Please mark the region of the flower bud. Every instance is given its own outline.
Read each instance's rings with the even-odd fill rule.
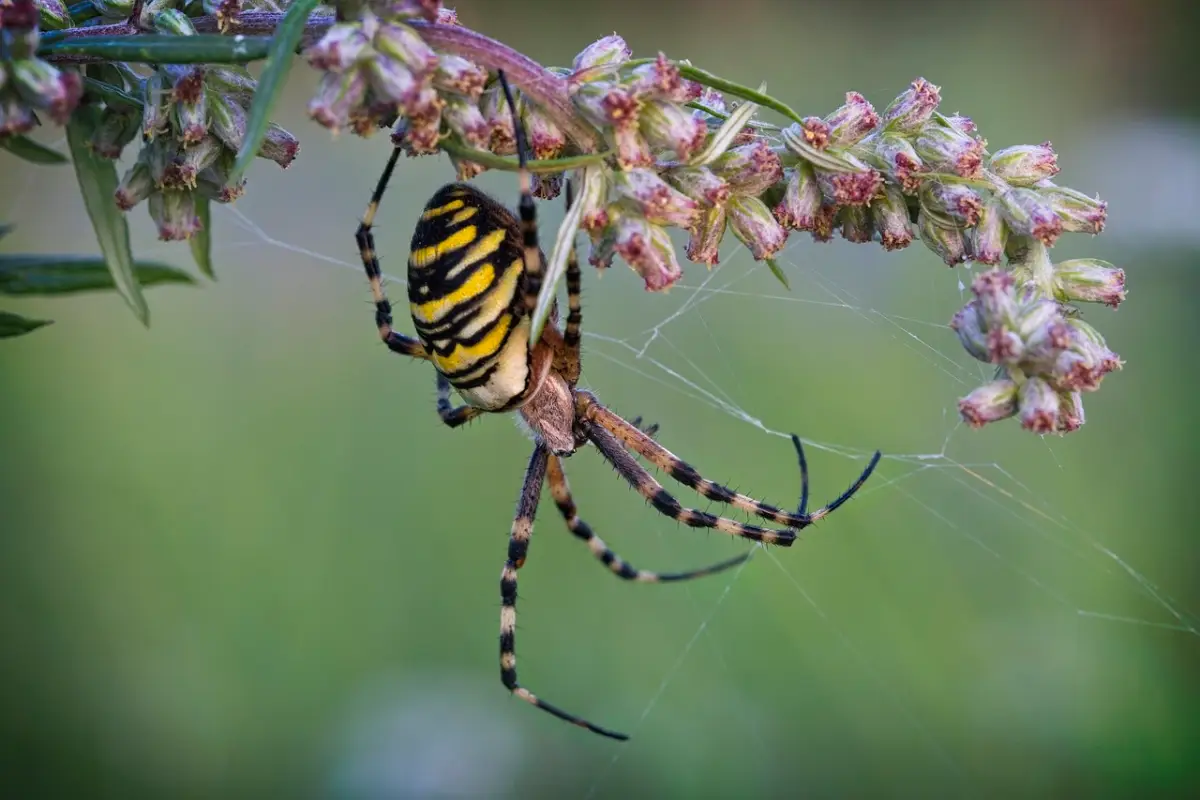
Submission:
[[[208,117],[206,92],[204,90],[204,70],[201,66],[186,71],[174,83],[171,90],[172,109],[179,140],[185,144],[192,144],[199,141],[207,135]]]
[[[840,209],[838,217],[841,224],[841,234],[845,240],[854,243],[867,243],[874,240],[874,228],[869,208],[862,206],[845,206]]]
[[[433,87],[439,90],[463,95],[474,100],[478,99],[484,90],[489,75],[486,69],[462,57],[449,54],[439,54],[437,67],[432,79]]]
[[[516,153],[516,142],[511,111],[499,84],[482,94],[480,105],[481,111],[491,130],[488,149],[499,155],[512,155]]]
[[[534,173],[531,177],[531,192],[534,197],[549,200],[559,196],[563,187],[564,175],[561,171],[556,173]]]
[[[440,135],[441,112],[445,104],[435,89],[427,86],[407,102],[404,109],[409,125],[406,134],[407,145],[417,154],[431,154],[437,152]]]
[[[350,69],[361,59],[377,55],[370,48],[370,40],[360,23],[337,23],[330,27],[318,41],[306,50],[304,54],[309,64],[315,69],[340,73]]]
[[[406,105],[418,95],[421,89],[420,81],[411,71],[397,60],[383,57],[376,57],[366,64],[363,70],[368,76],[373,95],[379,100],[398,105]]]
[[[361,105],[366,95],[368,84],[364,70],[355,69],[340,75],[332,72],[326,72],[321,76],[316,93],[308,105],[308,113],[313,120],[324,127],[336,132],[348,124],[351,112]]]
[[[147,198],[156,190],[155,184],[150,167],[146,160],[140,157],[125,174],[114,194],[114,200],[117,206],[123,211],[128,211]]]
[[[719,246],[726,229],[728,218],[728,213],[725,205],[719,204],[702,210],[699,220],[690,230],[691,235],[686,248],[686,253],[689,260],[711,266],[719,263]]]
[[[295,159],[299,150],[299,143],[297,138],[287,130],[274,123],[270,123],[268,127],[257,155],[277,163],[282,168],[286,169]]]
[[[148,141],[152,141],[161,133],[167,130],[169,123],[169,108],[168,95],[165,86],[165,76],[157,71],[147,78],[143,86],[143,114],[141,130],[143,138]]]
[[[938,224],[923,208],[918,215],[917,224],[918,232],[923,242],[949,266],[953,267],[966,260],[966,245],[963,232],[957,228],[946,227]]]
[[[872,202],[883,188],[884,183],[881,174],[873,169],[857,172],[831,172],[819,168],[815,170],[816,181],[825,200],[834,205],[866,205]]]
[[[673,188],[652,169],[629,169],[614,172],[614,184],[617,194],[637,209],[650,223],[688,228],[697,221],[699,205],[686,195]]]
[[[639,167],[651,167],[655,161],[648,143],[635,125],[622,124],[614,127],[612,131],[612,136],[617,156],[617,162],[621,169],[631,169]]]
[[[970,135],[974,135],[978,129],[972,118],[958,114],[944,116],[944,121],[964,133]]]
[[[578,72],[603,67],[613,67],[632,58],[632,51],[621,37],[614,33],[598,40],[589,45],[574,58],[573,65],[573,71]]]
[[[913,235],[907,203],[899,188],[890,185],[884,187],[883,195],[869,206],[873,225],[879,233],[880,243],[886,250],[891,251],[905,248],[913,241]]]
[[[1108,348],[1099,332],[1078,318],[1066,320],[1071,330],[1070,346],[1057,357],[1051,378],[1063,389],[1074,391],[1096,391],[1103,377],[1110,372],[1121,368],[1123,364],[1118,355]]]
[[[807,117],[798,125],[793,124],[790,128],[798,131],[803,141],[815,149],[822,150],[829,146],[832,131],[831,124],[817,117]]]
[[[969,427],[980,428],[989,423],[1009,418],[1017,412],[1017,385],[1012,380],[1004,379],[988,383],[976,389],[959,401],[958,405],[961,418]]]
[[[73,23],[65,3],[60,0],[36,0],[40,29],[49,31],[54,30],[59,30],[71,27]]]
[[[1106,261],[1090,258],[1080,258],[1061,262],[1054,266],[1054,277],[1056,292],[1060,299],[1067,301],[1098,302],[1116,308],[1125,298],[1125,272]]]
[[[232,169],[236,162],[236,153],[225,149],[218,157],[216,161],[200,174],[197,185],[197,191],[200,195],[224,204],[233,202],[244,194],[246,182],[245,177],[235,182],[231,181],[231,175]]]
[[[625,214],[616,219],[614,250],[644,279],[646,291],[659,291],[669,288],[682,276],[682,271],[675,258],[673,245],[666,231],[638,216]]]
[[[972,281],[971,290],[980,303],[980,309],[985,327],[1015,326],[1018,310],[1014,287],[1015,282],[1011,274],[1000,269],[992,269],[980,274]]]
[[[1059,398],[1053,387],[1044,379],[1037,377],[1030,377],[1021,386],[1018,393],[1018,409],[1021,426],[1025,429],[1040,434],[1055,432],[1058,424]]]
[[[1059,406],[1057,431],[1061,433],[1069,433],[1079,429],[1086,421],[1082,400],[1082,395],[1078,392],[1061,392],[1059,396],[1060,405]]]
[[[919,195],[921,209],[927,213],[935,223],[943,226],[960,228],[974,226],[979,222],[982,204],[979,194],[969,187],[959,184],[948,184],[931,180],[924,183]]]
[[[1020,236],[1032,236],[1047,246],[1051,246],[1063,231],[1063,222],[1034,189],[1014,188],[997,193],[1006,222],[1013,232]]]
[[[1058,356],[1072,342],[1072,332],[1055,301],[1044,297],[1021,307],[1015,327],[1024,344],[1024,351],[1022,355],[1022,366],[1033,372],[1051,371]]]
[[[211,65],[207,67],[206,80],[208,87],[214,92],[245,107],[249,105],[258,87],[257,82],[244,67],[237,67],[230,65]]]
[[[235,152],[240,149],[245,137],[247,129],[247,119],[245,110],[239,103],[225,95],[216,94],[210,108],[210,121],[212,133],[229,148]]]
[[[221,143],[212,136],[206,136],[190,146],[183,148],[171,158],[162,172],[159,183],[164,190],[179,189],[195,189],[199,173],[214,163],[221,151]]]
[[[82,80],[77,72],[61,70],[39,59],[32,58],[10,62],[11,81],[20,96],[34,109],[44,109],[57,124],[65,124],[82,96]]]
[[[682,104],[698,99],[701,95],[701,86],[695,82],[683,79],[677,67],[668,60],[661,51],[654,62],[636,67],[632,72],[632,80],[631,84],[638,95],[674,104]]]
[[[599,127],[618,126],[622,125],[629,126],[635,125],[640,103],[633,92],[625,87],[605,82],[585,86],[572,95],[573,102],[583,115]]]
[[[398,62],[420,80],[434,72],[439,64],[438,56],[413,29],[406,25],[401,24],[381,23],[376,31],[373,41],[374,46],[380,55],[388,56]]]
[[[858,92],[847,92],[845,104],[824,119],[829,127],[829,145],[843,148],[852,146],[860,141],[869,133],[879,126],[880,120],[872,105]]]
[[[987,333],[981,314],[978,300],[972,300],[956,313],[950,322],[949,327],[957,334],[960,341],[969,354],[978,360],[990,363],[991,359],[987,341]]]
[[[32,109],[13,93],[6,96],[0,94],[0,136],[25,133],[36,127],[37,121]]]
[[[484,148],[490,137],[490,127],[475,102],[449,94],[445,99],[445,104],[442,114],[450,129],[469,145],[476,148]]]
[[[159,239],[165,241],[181,241],[189,239],[203,227],[201,221],[195,211],[194,195],[188,191],[167,191],[153,194],[149,199],[149,211],[158,227]]]
[[[389,18],[410,19],[414,18],[421,19],[427,22],[437,22],[443,24],[457,24],[457,17],[453,10],[443,9],[440,0],[388,0],[386,6]]]
[[[783,198],[774,210],[775,218],[786,228],[800,230],[814,230],[822,202],[822,193],[817,183],[812,165],[806,161],[801,161],[798,165],[785,171],[786,183]]]
[[[1037,184],[1036,189],[1043,202],[1049,206],[1062,222],[1063,230],[1067,232],[1080,232],[1098,234],[1103,230],[1106,223],[1107,203],[1090,197],[1070,188],[1058,186],[1047,180]]]
[[[1039,145],[1021,145],[1005,148],[991,155],[989,170],[1013,186],[1029,186],[1058,173],[1057,156],[1049,141]]]
[[[984,203],[979,210],[977,222],[968,235],[969,252],[971,259],[979,263],[990,265],[998,264],[1003,253],[1008,233],[1007,226],[997,200],[993,198]]]
[[[921,128],[932,116],[940,101],[940,88],[918,77],[906,91],[900,95],[888,106],[883,115],[884,127],[889,130],[904,133],[913,132]]]
[[[471,180],[486,171],[487,167],[472,161],[460,159],[450,155],[451,162],[455,169],[456,180],[460,182],[465,182]],[[400,140],[403,140],[403,131],[399,135]],[[393,134],[393,141],[397,139],[397,134]],[[534,178],[536,181],[537,177],[535,174]]]
[[[714,173],[728,183],[733,194],[757,197],[780,180],[783,176],[783,168],[779,157],[763,139],[758,142],[731,148],[720,156],[712,166]]]
[[[560,155],[567,144],[566,136],[544,111],[526,100],[523,104],[521,117],[529,146],[535,159],[552,159]]]
[[[131,15],[134,4],[134,0],[93,0],[92,6],[99,12],[100,16],[107,20],[119,20],[124,21]]]
[[[730,187],[725,181],[719,178],[707,167],[675,167],[663,171],[662,176],[677,189],[702,206],[709,207],[726,202],[730,195]]]
[[[905,138],[892,134],[886,134],[871,141],[874,143],[873,160],[906,194],[916,194],[921,184],[921,176],[924,166],[911,143]]]
[[[826,243],[832,240],[834,224],[839,210],[837,205],[825,204],[820,207],[813,221],[813,225],[810,231],[811,237],[815,242]]]
[[[680,106],[672,103],[650,102],[644,105],[639,115],[639,123],[641,132],[652,148],[671,150],[679,160],[685,161],[702,148],[707,138],[708,128],[702,119],[696,117]]]
[[[99,124],[94,131],[89,143],[92,150],[100,157],[113,160],[120,158],[125,147],[137,135],[140,125],[140,119],[134,109],[108,107],[104,110]]]
[[[38,39],[39,11],[33,0],[5,0],[0,6],[0,30],[3,37],[0,41],[0,46],[3,50],[3,60],[21,61],[34,58],[38,47]]]
[[[984,143],[954,128],[947,127],[931,121],[922,128],[915,142],[915,148],[918,155],[927,166],[936,171],[949,171],[965,178],[974,178],[980,174],[984,151]]]
[[[728,218],[730,227],[739,240],[748,247],[756,261],[772,257],[783,248],[787,238],[787,231],[778,223],[764,203],[758,197],[735,195],[727,204]]]

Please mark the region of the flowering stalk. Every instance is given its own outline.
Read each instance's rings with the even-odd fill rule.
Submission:
[[[619,258],[640,275],[648,291],[666,290],[684,274],[668,232],[674,227],[687,233],[686,258],[711,267],[728,232],[770,268],[792,232],[805,231],[816,241],[877,242],[890,252],[920,241],[950,267],[970,260],[996,268],[974,281],[975,297],[950,325],[971,355],[996,365],[998,378],[960,401],[963,418],[973,426],[1015,415],[1028,430],[1066,432],[1083,423],[1079,393],[1092,390],[1121,362],[1079,317],[1079,302],[1117,306],[1125,298],[1124,272],[1104,262],[1088,258],[1054,263],[1049,250],[1064,232],[1099,233],[1105,224],[1106,204],[1056,183],[1057,155],[1049,144],[1012,146],[991,153],[969,117],[941,114],[939,87],[919,78],[880,112],[856,91],[825,116],[803,116],[771,96],[662,55],[637,59],[619,35],[605,36],[582,50],[569,67],[549,68],[465,26],[437,0],[341,0],[308,16],[302,38],[304,59],[323,74],[308,113],[320,126],[366,136],[383,126],[410,155],[446,152],[464,181],[489,168],[515,169],[515,134],[496,72],[505,71],[530,143],[535,194],[554,198],[568,176],[583,188],[557,240],[534,322],[538,330],[577,227],[591,239],[590,263],[605,269]],[[96,153],[115,155],[139,132],[146,144],[116,196],[123,208],[147,199],[165,238],[186,238],[195,230],[190,193],[228,202],[243,191],[242,181],[229,179],[232,157],[245,137],[254,82],[236,66],[153,66],[149,76],[126,65],[105,65],[104,81],[89,75],[84,100],[105,103],[106,118],[94,135]],[[56,39],[144,35],[271,34],[284,20],[289,0],[92,0],[93,14],[110,24],[78,28],[59,0],[36,0],[42,23]],[[63,72],[12,70],[5,61],[0,74],[0,116],[28,129],[34,107],[62,116],[80,99]],[[273,128],[260,154],[286,165],[297,149],[291,135]],[[4,57],[34,58],[38,41],[6,32]],[[3,98],[26,98],[32,85],[38,103],[9,109]],[[140,115],[119,99],[126,90],[141,96]],[[755,118],[763,108],[783,116],[782,127]],[[15,0],[3,8],[32,6],[32,0]],[[88,59],[75,48],[69,59]]]

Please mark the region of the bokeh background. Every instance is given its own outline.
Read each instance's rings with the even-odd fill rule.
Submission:
[[[650,296],[628,270],[586,274],[586,383],[620,412],[661,422],[664,443],[716,478],[784,504],[798,492],[788,430],[810,441],[816,500],[837,494],[876,446],[888,454],[866,491],[791,549],[757,553],[744,570],[684,586],[630,586],[613,579],[567,534],[547,496],[521,585],[518,648],[523,683],[566,708],[634,735],[624,746],[584,734],[507,697],[497,679],[498,576],[529,442],[503,417],[450,432],[434,416],[432,372],[388,355],[377,343],[351,234],[388,148],[386,137],[333,139],[304,118],[314,73],[297,66],[278,120],[302,137],[302,155],[286,174],[261,161],[237,210],[214,215],[218,283],[150,291],[153,326],[144,331],[114,294],[4,305],[58,323],[0,348],[0,786],[8,797],[304,797],[364,800],[417,797],[1184,796],[1200,790],[1196,372],[1200,158],[1193,3],[604,2],[463,2],[459,18],[548,64],[563,64],[594,38],[618,30],[641,56],[661,50],[747,84],[760,81],[802,113],[827,114],[854,88],[881,108],[919,74],[942,86],[945,109],[971,114],[994,146],[1053,140],[1068,184],[1110,201],[1109,229],[1100,237],[1065,236],[1055,257],[1101,256],[1126,268],[1131,294],[1119,311],[1087,310],[1128,365],[1087,398],[1088,425],[1065,439],[1039,439],[1008,423],[973,433],[956,424],[955,400],[986,377],[944,327],[970,281],[917,245],[902,253],[795,237],[785,256],[790,292],[733,246],[713,276],[692,264],[681,288]],[[650,569],[684,568],[731,556],[741,545],[660,519],[588,450],[567,464],[583,515],[621,554]],[[18,225],[5,251],[96,251],[70,168],[32,168],[0,152],[0,220]],[[409,231],[425,197],[452,174],[444,159],[408,160],[384,205],[378,237],[386,271],[402,276]],[[136,252],[192,268],[186,247],[157,244],[144,207],[133,213]],[[486,174],[482,185],[511,198],[512,176]],[[541,209],[549,227],[562,215],[556,203]]]

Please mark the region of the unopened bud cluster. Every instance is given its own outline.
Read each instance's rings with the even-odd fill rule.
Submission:
[[[36,57],[40,29],[56,30],[71,25],[65,4],[58,0],[1,0],[0,5],[0,138],[26,133],[37,126],[42,115],[63,125],[82,98],[82,81],[78,73],[70,69],[62,70]]]
[[[92,143],[97,153],[108,158],[119,158],[124,146],[140,133],[143,146],[134,165],[127,171],[115,194],[115,203],[125,211],[146,200],[162,240],[188,240],[202,225],[196,211],[196,194],[224,204],[233,201],[244,192],[245,179],[233,180],[230,173],[247,132],[247,111],[257,84],[244,67],[208,65],[188,66],[162,65],[141,82],[143,106],[140,118],[131,118],[123,108],[105,108],[105,118]],[[257,154],[287,168],[298,153],[298,142],[292,134],[272,123]]]

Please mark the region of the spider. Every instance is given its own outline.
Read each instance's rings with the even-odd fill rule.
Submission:
[[[542,286],[544,258],[539,246],[535,207],[527,164],[528,143],[509,85],[502,71],[497,74],[513,116],[519,167],[519,216],[468,183],[451,183],[438,190],[426,205],[412,236],[407,271],[409,305],[417,336],[412,338],[393,329],[392,307],[384,291],[372,233],[373,220],[402,149],[394,148],[357,230],[356,239],[373,298],[379,336],[391,352],[430,362],[436,370],[437,414],[453,429],[485,413],[516,412],[535,440],[520,492],[500,582],[500,668],[502,684],[515,696],[559,718],[603,736],[623,740],[628,736],[599,726],[543,700],[517,682],[515,632],[518,570],[525,564],[539,498],[546,481],[570,532],[587,543],[592,553],[622,579],[647,583],[682,581],[718,572],[743,562],[753,551],[711,566],[682,573],[658,574],[635,568],[608,548],[578,515],[563,467],[563,459],[588,443],[658,512],[690,527],[708,528],[765,545],[791,546],[798,533],[847,501],[869,477],[881,457],[877,451],[856,481],[830,505],[807,513],[808,471],[799,439],[793,435],[802,473],[802,498],[795,514],[711,482],[655,440],[656,425],[645,429],[607,409],[592,392],[577,388],[581,370],[581,272],[573,247],[566,267],[567,317],[560,330],[556,308],[538,341],[530,343],[531,314]],[[636,455],[700,495],[785,527],[762,527],[682,506],[637,460]],[[466,404],[451,406],[452,388]],[[573,190],[568,182],[566,194],[569,208]]]

